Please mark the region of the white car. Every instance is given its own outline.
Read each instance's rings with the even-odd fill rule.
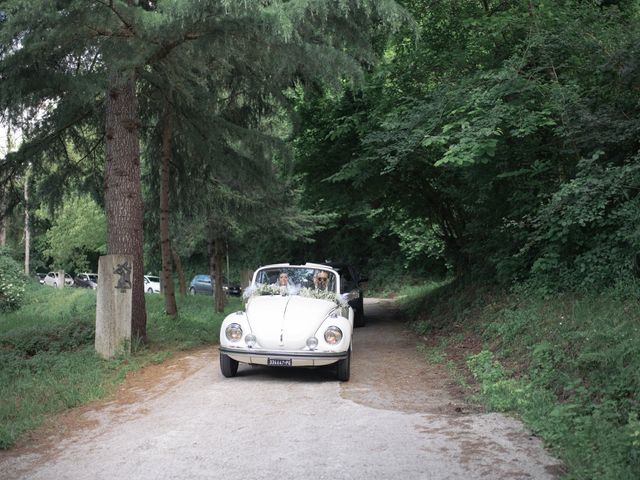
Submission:
[[[146,275],[144,277],[144,288],[145,292],[150,293],[160,293],[160,279],[158,276]]]
[[[59,276],[59,272],[49,272],[44,278],[43,283],[50,286],[57,287],[60,282]],[[64,278],[65,286],[72,286],[74,283],[74,281],[68,273],[64,273]]]
[[[348,303],[349,297],[340,294],[340,277],[335,270],[326,265],[307,263],[303,265],[275,264],[262,267],[255,272],[250,287],[243,293],[246,300],[245,310],[233,313],[226,317],[222,324],[220,334],[220,368],[224,377],[233,377],[237,374],[239,363],[254,364],[281,367],[311,367],[335,364],[338,381],[349,381],[354,313]],[[279,285],[279,278],[284,278],[285,284]]]

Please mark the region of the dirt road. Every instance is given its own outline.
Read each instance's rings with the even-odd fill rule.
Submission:
[[[247,480],[270,479],[553,479],[559,470],[558,462],[546,454],[537,438],[531,436],[520,422],[503,415],[471,413],[442,365],[427,365],[416,349],[415,337],[405,331],[390,302],[370,301],[365,304],[368,326],[355,331],[350,383],[335,382],[333,369],[304,370],[240,366],[238,378],[226,379],[220,374],[215,347],[185,354],[132,375],[113,398],[71,412],[59,418],[54,428],[40,430],[26,445],[0,453],[0,470],[2,479],[204,479]]]

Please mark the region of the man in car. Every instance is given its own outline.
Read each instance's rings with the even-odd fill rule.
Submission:
[[[320,290],[328,290],[329,273],[325,271],[319,270],[314,276],[314,283],[315,289]]]

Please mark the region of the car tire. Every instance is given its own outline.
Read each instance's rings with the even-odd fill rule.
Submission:
[[[350,366],[351,352],[351,348],[349,348],[347,358],[346,358],[337,362],[337,380],[344,382],[349,381],[350,375]]]
[[[220,353],[220,368],[223,376],[228,378],[235,377],[237,373],[239,362],[233,359],[226,354]]]
[[[193,288],[195,287],[190,287],[189,292],[190,295],[195,295],[196,293],[195,289]]]
[[[150,287],[147,291],[147,293],[153,293],[153,289],[151,288]]]

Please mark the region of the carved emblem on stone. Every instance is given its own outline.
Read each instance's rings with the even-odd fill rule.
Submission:
[[[118,282],[115,288],[123,291],[127,289],[131,289],[132,287],[130,276],[132,268],[127,261],[122,264],[118,264],[116,269],[112,273],[120,275]]]

